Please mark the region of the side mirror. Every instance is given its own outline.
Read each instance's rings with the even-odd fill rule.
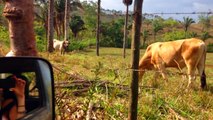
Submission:
[[[25,117],[22,118],[31,120],[34,119],[50,120],[50,119],[54,120],[55,118],[55,110],[54,89],[54,81],[52,65],[46,60],[42,58],[34,57],[0,57],[0,80],[4,80],[9,76],[13,74],[24,76],[25,79],[26,77],[27,82],[25,90],[26,101],[25,105],[26,105],[27,112]],[[3,86],[5,85],[0,85]]]

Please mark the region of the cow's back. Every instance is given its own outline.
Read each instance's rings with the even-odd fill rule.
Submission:
[[[195,65],[198,62],[205,48],[205,43],[201,40],[194,38],[190,38],[192,39],[186,39],[173,41],[167,42],[162,42],[154,43],[152,46],[152,63],[155,64],[163,64],[167,67],[175,67],[182,68],[186,66],[186,61],[189,59],[191,59],[196,62]]]
[[[201,40],[199,39],[194,38],[190,39],[186,39],[183,43],[181,51],[182,55],[185,59],[190,59],[188,58],[194,57],[198,59],[197,57],[200,56],[205,52],[206,52],[206,47],[205,43]]]
[[[205,66],[204,63],[205,65],[206,53],[206,48],[207,50],[205,43],[201,40],[193,38],[188,40],[187,40],[183,43],[182,48],[182,55],[184,59],[188,66],[190,64],[191,66],[198,67],[199,64],[203,64],[200,66]]]
[[[53,46],[55,50],[59,50],[62,43],[63,42],[55,39],[53,39]]]
[[[168,67],[173,67],[177,66],[176,61],[183,61],[183,59],[180,52],[181,50],[182,42],[183,44],[184,40],[176,40],[178,41],[162,42],[158,42],[153,44],[152,47],[152,63],[155,64],[163,64]]]

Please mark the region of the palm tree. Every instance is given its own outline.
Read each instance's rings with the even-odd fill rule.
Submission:
[[[124,33],[123,46],[123,58],[125,58],[126,50],[125,52],[126,44],[127,39],[126,41],[127,37],[127,31],[128,17],[129,5],[133,4],[132,3],[132,0],[123,0],[123,2],[126,6],[126,15],[125,20]]]
[[[193,23],[195,23],[195,21],[191,18],[187,17],[183,17],[183,21],[184,20],[182,24],[183,24],[185,33],[186,34],[190,25]]]
[[[202,32],[201,37],[202,40],[204,41],[209,38],[211,37],[207,31],[203,31],[205,32]]]
[[[53,52],[53,40],[54,30],[53,27],[54,29],[53,24],[53,14],[54,4],[54,0],[49,0],[48,16],[48,52]]]

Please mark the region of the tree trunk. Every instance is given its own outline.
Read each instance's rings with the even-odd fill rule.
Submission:
[[[97,11],[98,9],[97,18],[97,29],[96,33],[97,31],[96,36],[96,55],[99,56],[99,38],[100,34],[99,36],[100,32],[100,4],[101,0],[98,0],[98,6]]]
[[[128,19],[128,10],[129,6],[127,4],[126,6],[126,15],[125,20],[124,33],[123,46],[123,58],[127,57],[126,56],[126,49],[127,35],[129,33],[127,33]]]
[[[5,0],[5,5],[3,15],[4,16],[7,18],[9,24],[10,42],[10,52],[5,56],[37,56],[36,43],[34,31],[33,27],[34,15],[34,11],[33,0],[19,1],[15,1],[7,0],[6,2]],[[23,14],[23,13],[27,13],[28,14]]]
[[[54,23],[53,19],[54,11],[54,0],[49,0],[49,4],[48,15],[48,52],[53,52],[53,44],[54,30],[53,21]]]
[[[69,24],[69,12],[70,8],[69,10],[69,4],[70,0],[66,0],[65,5],[65,16],[64,21],[65,19],[64,24],[64,30],[65,28],[64,34],[65,32],[64,36],[64,40],[68,40],[69,36],[68,30],[69,26],[68,28]]]
[[[129,108],[128,119],[131,120],[137,120],[137,115],[138,97],[138,81],[139,77],[138,70],[139,64],[140,48],[139,49],[140,43],[140,35],[142,19],[142,8],[143,0],[135,0],[134,8],[134,12],[133,16],[134,18],[133,25],[132,30],[133,28],[132,41],[132,49],[131,47],[132,53],[132,64],[131,69],[132,67],[131,80],[132,78],[131,85],[130,97]]]

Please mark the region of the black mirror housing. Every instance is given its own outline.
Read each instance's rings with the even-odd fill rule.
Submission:
[[[36,87],[38,92],[38,96],[36,96],[36,99],[39,98],[36,101],[38,104],[35,109],[32,109],[32,111],[28,112],[24,118],[22,119],[28,119],[30,120],[35,119],[50,120],[50,119],[54,120],[55,118],[55,114],[54,85],[54,81],[53,70],[52,66],[49,61],[45,59],[37,57],[0,57],[0,80],[2,80],[5,73],[6,74],[10,74],[29,73],[34,73],[35,75],[35,80],[36,82],[34,83]],[[31,105],[35,103],[30,103],[31,98],[28,104]],[[35,97],[31,97],[34,99]]]

